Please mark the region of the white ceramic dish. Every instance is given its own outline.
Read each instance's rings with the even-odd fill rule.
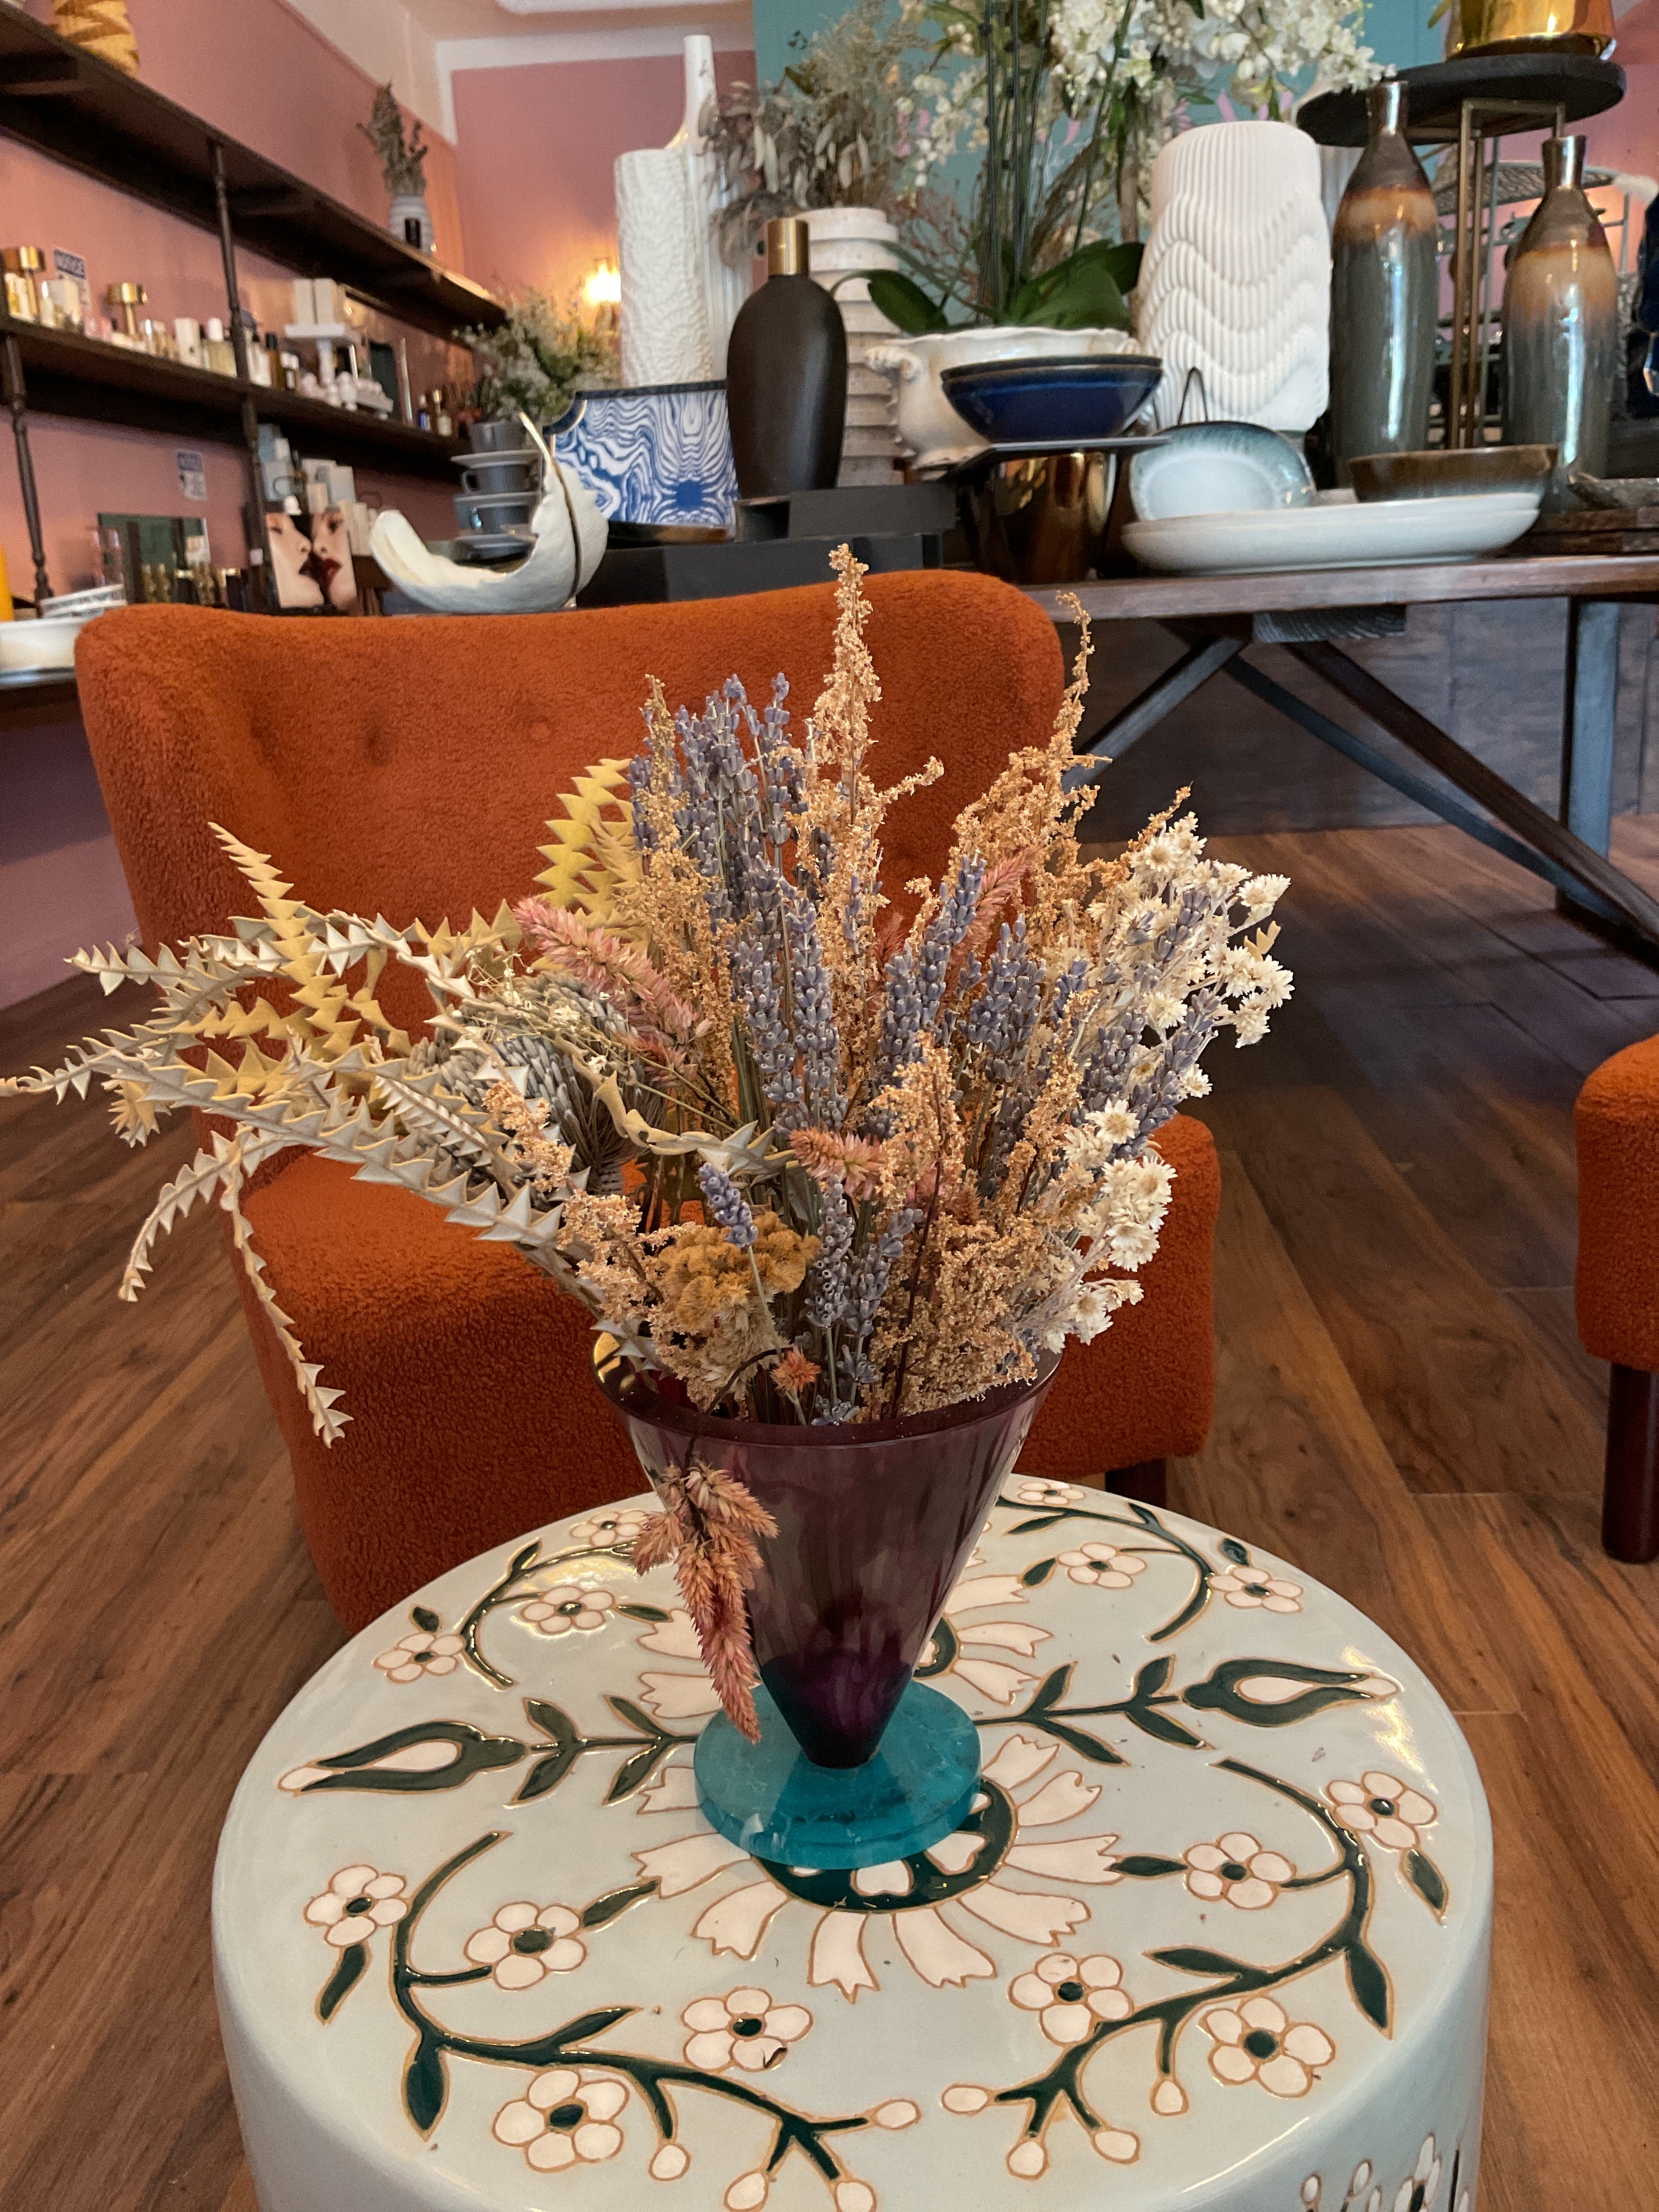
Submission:
[[[0,669],[16,671],[33,669],[67,669],[73,666],[76,641],[86,623],[86,618],[54,618],[51,619],[19,619],[0,623]]]
[[[1279,434],[1249,422],[1214,422],[1176,427],[1164,434],[1161,444],[1138,455],[1129,468],[1128,489],[1136,516],[1141,520],[1161,521],[1185,516],[1268,510],[1307,506],[1314,498],[1312,475],[1299,449]]]
[[[1534,492],[1370,504],[1340,498],[1302,507],[1255,513],[1194,515],[1127,525],[1122,542],[1133,557],[1148,568],[1184,574],[1274,572],[1350,567],[1401,566],[1430,562],[1468,560],[1498,550],[1521,536],[1536,518],[1542,487]]]

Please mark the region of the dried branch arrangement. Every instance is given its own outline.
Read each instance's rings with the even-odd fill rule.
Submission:
[[[1084,695],[1087,638],[1048,744],[1021,751],[959,819],[941,881],[911,884],[908,920],[880,890],[884,817],[939,766],[884,790],[872,774],[871,713],[878,698],[857,561],[841,550],[835,666],[803,732],[793,733],[782,678],[758,709],[734,678],[695,716],[651,689],[643,751],[589,770],[552,830],[540,895],[453,930],[313,909],[266,857],[217,832],[252,890],[254,915],[173,949],[80,953],[75,963],[112,989],[131,981],[155,990],[152,1016],[0,1088],[38,1093],[106,1091],[120,1135],[143,1144],[166,1115],[191,1107],[221,1122],[190,1166],[165,1187],[133,1249],[121,1291],[137,1294],[157,1237],[198,1202],[217,1201],[321,1435],[331,1442],[347,1418],[265,1279],[240,1203],[250,1176],[272,1155],[299,1146],[412,1192],[487,1239],[508,1241],[587,1306],[630,1361],[701,1408],[773,1423],[849,1423],[945,1407],[1031,1374],[1042,1352],[1095,1334],[1141,1291],[1135,1274],[1156,1249],[1172,1178],[1149,1139],[1205,1083],[1199,1058],[1223,1028],[1251,1043],[1291,988],[1267,919],[1285,883],[1207,859],[1191,819],[1159,816],[1117,860],[1085,863],[1075,832],[1086,797],[1064,789]],[[391,1024],[374,995],[389,960],[418,971],[434,1001],[428,1033],[414,1039]],[[709,1519],[710,1498],[688,1486],[682,1516],[694,1534]],[[711,1621],[732,1607],[711,1585]]]

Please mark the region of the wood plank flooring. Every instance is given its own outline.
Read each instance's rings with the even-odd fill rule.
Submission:
[[[1294,1559],[1358,1602],[1419,1657],[1464,1721],[1493,1805],[1499,1885],[1483,2212],[1601,2212],[1654,2203],[1659,2121],[1651,2063],[1659,2012],[1659,1571],[1616,1565],[1595,1540],[1603,1376],[1578,1350],[1570,1305],[1574,1229],[1571,1103],[1581,1077],[1607,1053],[1659,1027],[1659,978],[1558,919],[1542,887],[1446,830],[1385,829],[1219,841],[1228,855],[1291,875],[1283,942],[1298,989],[1267,1045],[1216,1055],[1208,1117],[1224,1153],[1224,1204],[1218,1253],[1218,1402],[1209,1444],[1173,1472],[1176,1504]],[[0,2204],[48,2212],[254,2212],[217,2044],[209,1971],[208,1888],[216,1832],[240,1768],[282,1705],[341,1640],[295,1530],[285,1457],[258,1384],[215,1224],[186,1221],[136,1307],[113,1299],[125,1245],[187,1138],[125,1153],[95,1107],[1,1103],[0,1132]],[[102,1017],[78,981],[0,1016],[0,1068],[42,1060]],[[1620,823],[1616,855],[1659,890],[1659,817]]]

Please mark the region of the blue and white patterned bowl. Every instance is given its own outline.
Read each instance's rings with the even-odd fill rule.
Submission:
[[[738,489],[729,434],[723,381],[590,392],[583,395],[552,429],[560,461],[571,468],[590,490],[606,520],[637,524],[731,527]]]

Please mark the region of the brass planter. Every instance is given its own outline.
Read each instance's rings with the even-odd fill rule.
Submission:
[[[1448,14],[1445,53],[1448,59],[1486,53],[1553,52],[1601,57],[1610,53],[1616,41],[1613,0],[1453,0]]]

